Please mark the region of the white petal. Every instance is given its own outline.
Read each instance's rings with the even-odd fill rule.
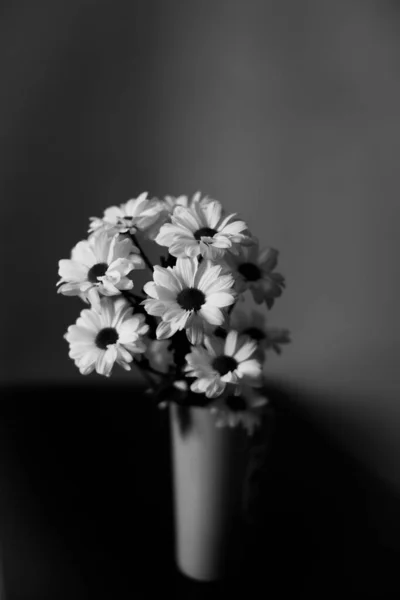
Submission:
[[[122,359],[123,362],[128,363],[132,362],[133,358],[132,356],[125,347],[119,344],[118,343],[117,350],[117,359],[115,359],[119,362]]]
[[[71,259],[75,261],[79,262],[89,268],[98,262],[91,243],[87,240],[83,240],[78,243],[72,250],[71,255]]]
[[[158,287],[155,283],[154,281],[149,281],[144,285],[143,290],[146,294],[152,298],[157,299],[158,299],[158,290],[157,292]]]
[[[190,322],[188,322],[186,330],[187,337],[190,343],[194,345],[198,345],[198,344],[202,343],[204,336],[204,328],[202,320],[199,316],[194,315]]]
[[[161,286],[157,286],[157,292],[158,298],[162,301],[170,303],[171,302],[176,303],[177,294],[176,291],[172,290],[166,288]]]
[[[199,312],[202,317],[209,323],[216,326],[221,326],[224,321],[224,315],[218,307],[211,304],[207,301],[201,308]]]
[[[196,393],[204,393],[209,385],[210,385],[210,383],[209,379],[205,378],[201,378],[196,380],[192,383],[190,387],[191,391],[192,391]]]
[[[240,363],[236,369],[239,375],[257,379],[261,376],[262,372],[262,366],[260,362],[254,359],[250,359]]]
[[[139,325],[139,321],[135,315],[122,323],[118,328],[118,333],[119,339],[118,341],[122,344],[131,342],[136,340],[138,336],[137,330]]]
[[[103,277],[101,282],[99,286],[99,290],[103,295],[108,296],[112,296],[117,295],[120,293],[118,289],[108,278],[104,277]]]
[[[194,280],[198,264],[197,260],[189,258],[178,258],[176,263],[175,270],[178,275],[182,281],[185,285],[184,287],[192,288],[194,285]]]
[[[194,209],[177,206],[175,210],[171,221],[175,224],[180,225],[189,230],[195,232],[202,227],[202,223]]]
[[[211,229],[216,229],[219,222],[221,218],[222,210],[222,206],[220,202],[214,200],[203,206],[203,212],[205,213],[208,225]]]
[[[165,311],[165,305],[163,302],[156,300],[146,300],[142,303],[144,306],[146,311],[149,315],[156,316],[162,316],[162,315]]]
[[[222,291],[226,292],[228,291],[233,293],[233,289],[234,279],[231,274],[226,275],[222,275],[218,274],[212,282],[208,283],[206,293],[211,294],[218,292],[222,292]]]
[[[160,322],[157,328],[156,333],[157,339],[166,339],[170,337],[177,331],[177,327],[175,323],[167,322],[162,322],[164,321]]]
[[[200,251],[199,242],[193,238],[194,239],[189,240],[185,240],[180,238],[176,238],[169,248],[170,254],[176,257],[183,257],[194,258],[199,255]]]
[[[99,354],[96,365],[96,371],[100,374],[108,377],[111,373],[112,368],[116,360],[117,356],[117,351],[115,345],[109,347],[104,351]]]
[[[103,215],[104,220],[112,224],[114,224],[125,215],[119,206],[111,206],[104,211],[104,217]]]
[[[207,294],[207,304],[211,304],[217,307],[221,308],[229,306],[235,302],[235,297],[233,293],[223,292],[215,292],[217,293]]]
[[[67,341],[71,343],[78,342],[85,344],[93,344],[97,332],[93,332],[93,331],[84,327],[76,325],[71,325],[68,329],[66,336]]]
[[[188,312],[189,311],[185,311],[182,307],[175,303],[174,303],[166,307],[166,308],[163,314],[161,315],[163,320],[166,321],[178,320],[181,319],[184,314]]]
[[[226,385],[220,378],[218,378],[207,388],[206,392],[206,396],[209,398],[216,398],[222,394],[224,392]]]
[[[234,355],[235,360],[240,363],[249,359],[253,355],[257,348],[257,342],[254,340],[250,340],[244,342],[240,348]]]
[[[269,272],[275,269],[277,265],[278,258],[279,254],[278,250],[268,247],[261,251],[258,257],[258,263],[265,271]]]
[[[220,275],[221,271],[221,267],[218,265],[214,265],[208,260],[203,260],[198,268],[195,281],[196,283],[196,287],[205,293],[207,293],[210,286],[216,282]]]
[[[64,280],[68,282],[73,282],[86,281],[88,272],[88,267],[81,263],[75,260],[63,259],[59,261],[59,268],[58,273],[60,277]]]
[[[224,340],[215,336],[206,336],[204,340],[204,344],[209,354],[214,358],[219,355],[223,355],[224,345]]]
[[[237,331],[233,330],[229,331],[229,332],[225,341],[225,354],[229,356],[233,356],[235,353],[237,345],[238,333]]]
[[[98,313],[90,309],[85,309],[81,311],[80,316],[77,321],[77,324],[80,325],[80,320],[83,326],[91,330],[95,334],[97,334],[99,330],[102,326],[101,320]]]
[[[247,229],[247,224],[243,221],[234,221],[224,226],[223,230],[222,228],[222,231],[220,227],[219,232],[221,232],[225,235],[233,236],[238,234]]]
[[[165,268],[155,265],[153,275],[154,282],[158,285],[178,292],[183,288],[181,284],[175,275],[173,269],[169,269]]]
[[[101,314],[102,327],[111,327],[113,322],[114,314],[114,304],[112,299],[106,298],[102,298],[100,303],[101,311],[100,316]]]
[[[67,283],[60,285],[60,286],[57,291],[59,293],[63,294],[67,296],[73,296],[80,295],[81,293],[81,285],[78,283]]]

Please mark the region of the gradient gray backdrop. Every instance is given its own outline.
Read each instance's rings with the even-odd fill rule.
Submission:
[[[281,250],[280,268],[287,278],[287,291],[271,313],[271,323],[291,328],[293,343],[279,359],[270,359],[269,373],[306,392],[302,401],[340,441],[383,477],[400,488],[399,297],[400,3],[393,1],[344,0],[214,1],[26,1],[2,2],[0,18],[1,280],[1,382],[82,382],[82,378],[68,357],[63,333],[82,307],[78,300],[56,296],[57,263],[79,239],[85,238],[89,215],[100,215],[109,204],[124,202],[146,189],[153,195],[191,193],[199,189],[221,200],[229,211],[240,211],[258,237]],[[117,374],[103,385],[111,386],[129,376]]]

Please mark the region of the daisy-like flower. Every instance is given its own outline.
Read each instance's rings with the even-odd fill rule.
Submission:
[[[278,256],[278,250],[271,248],[267,248],[261,251],[257,241],[251,246],[241,246],[240,251],[237,255],[228,255],[224,257],[227,267],[232,270],[236,279],[236,288],[239,294],[248,289],[250,290],[256,303],[260,304],[265,301],[268,308],[272,308],[275,299],[281,295],[285,284],[285,279],[281,274],[274,272],[277,264]]]
[[[133,359],[132,355],[142,353],[146,350],[146,346],[142,339],[148,328],[143,314],[134,315],[132,307],[124,298],[113,299],[109,298],[102,298],[100,302],[100,310],[88,309],[82,310],[80,316],[77,320],[75,325],[71,325],[64,336],[70,346],[69,356],[73,359],[81,374],[86,375],[94,371],[101,375],[110,376],[114,363],[117,363],[126,370],[130,370],[130,363]]]
[[[226,394],[216,400],[210,408],[210,412],[214,413],[216,418],[215,423],[216,427],[236,427],[240,424],[246,429],[249,435],[253,434],[255,429],[260,426],[262,418],[262,409],[268,402],[267,398],[257,390],[249,386],[243,386],[242,390],[240,395]]]
[[[91,233],[97,234],[103,231],[135,234],[138,230],[146,234],[150,237],[154,236],[158,233],[161,222],[157,225],[161,214],[165,209],[161,201],[155,198],[149,200],[148,193],[144,192],[137,197],[129,200],[125,203],[118,206],[111,206],[105,210],[102,218],[91,217],[89,231]],[[151,228],[155,227],[155,231]]]
[[[151,367],[156,370],[162,373],[168,373],[169,369],[174,365],[174,358],[170,348],[171,344],[171,340],[150,340],[147,347],[145,355],[148,360]]]
[[[280,345],[290,343],[290,339],[289,330],[275,327],[267,327],[265,315],[258,311],[253,310],[250,314],[235,307],[231,314],[230,321],[230,326],[240,333],[248,336],[257,342],[258,346],[257,352],[260,356],[260,360],[264,360],[266,350],[273,349],[278,355],[282,351]]]
[[[99,295],[112,296],[120,294],[122,290],[130,290],[133,286],[133,281],[127,277],[134,269],[141,269],[145,267],[143,260],[139,254],[139,251],[130,239],[119,239],[118,234],[111,236],[106,231],[88,240],[80,241],[73,249],[71,253],[71,259],[63,259],[59,261],[59,274],[61,278],[57,284],[59,293],[71,296],[77,295],[86,301],[99,306]]]
[[[198,393],[203,393],[209,398],[216,398],[224,392],[229,383],[234,395],[240,395],[242,384],[247,384],[253,387],[261,386],[262,364],[254,358],[257,347],[257,343],[246,336],[239,336],[237,331],[230,330],[225,340],[215,337],[206,337],[204,341],[205,347],[195,347],[186,357],[187,364],[185,370],[188,377],[195,377],[196,379],[191,385],[191,391]]]
[[[212,326],[222,325],[226,319],[222,309],[234,303],[236,295],[233,290],[234,278],[229,274],[221,276],[221,266],[212,264],[205,259],[200,265],[196,259],[178,258],[175,266],[164,268],[155,265],[153,275],[154,280],[145,284],[144,291],[151,297],[142,302],[147,312],[151,315],[161,317],[162,321],[158,325],[156,333],[158,339],[165,339],[170,337],[180,330],[185,329],[189,341],[193,344],[198,344],[202,342],[205,332],[211,331]]]
[[[205,203],[194,201],[190,207],[176,206],[171,217],[171,223],[166,223],[162,226],[158,235],[154,240],[160,245],[167,246],[170,254],[176,257],[196,257],[200,255],[207,259],[216,260],[222,258],[227,251],[235,252],[238,244],[250,242],[251,238],[247,233],[248,228],[245,222],[237,219],[235,213],[223,218],[221,204],[216,200]]]

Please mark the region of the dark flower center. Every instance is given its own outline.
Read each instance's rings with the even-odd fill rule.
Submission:
[[[254,327],[249,327],[243,331],[243,334],[247,335],[253,339],[253,340],[260,341],[266,338],[265,334],[261,329]]]
[[[231,356],[222,355],[216,357],[212,362],[212,367],[222,376],[226,375],[227,373],[236,369],[238,362]]]
[[[220,338],[222,339],[226,339],[227,335],[227,331],[223,328],[219,326],[215,329],[214,334],[215,336]]]
[[[104,276],[105,274],[108,269],[108,265],[105,263],[97,263],[90,268],[88,272],[88,281],[92,283],[97,283],[98,281],[98,277]]]
[[[177,296],[177,301],[180,306],[185,310],[189,311],[191,310],[198,311],[205,302],[205,294],[200,290],[196,288],[187,288],[180,291]]]
[[[103,350],[107,349],[108,345],[117,343],[119,337],[117,332],[115,328],[107,327],[100,330],[97,335],[95,339],[95,343],[97,347]]]
[[[250,281],[256,281],[260,279],[261,277],[261,271],[258,266],[252,263],[242,263],[238,268],[239,273],[247,280]]]
[[[230,410],[236,412],[240,412],[246,410],[247,406],[246,401],[240,396],[236,396],[232,395],[227,398],[225,402],[226,402],[226,404]]]
[[[202,236],[203,237],[213,237],[217,232],[217,231],[211,228],[207,227],[203,227],[196,231],[194,234],[195,239],[200,241]]]

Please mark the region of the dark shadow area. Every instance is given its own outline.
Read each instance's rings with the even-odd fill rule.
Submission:
[[[273,598],[304,596],[321,598],[351,596],[380,598],[400,595],[400,584],[397,571],[400,555],[400,544],[387,541],[371,511],[390,505],[394,528],[400,524],[400,507],[394,492],[387,489],[321,434],[302,411],[293,407],[292,397],[277,389],[269,391],[276,411],[269,453],[258,475],[258,493],[253,505],[253,521],[243,536],[245,558],[233,581],[222,584],[196,584],[177,574],[173,559],[172,501],[170,475],[168,413],[155,407],[140,389],[89,387],[15,387],[2,390],[0,416],[2,435],[0,469],[1,544],[8,600],[39,598],[152,598],[159,590],[177,597],[226,597],[234,591]]]

